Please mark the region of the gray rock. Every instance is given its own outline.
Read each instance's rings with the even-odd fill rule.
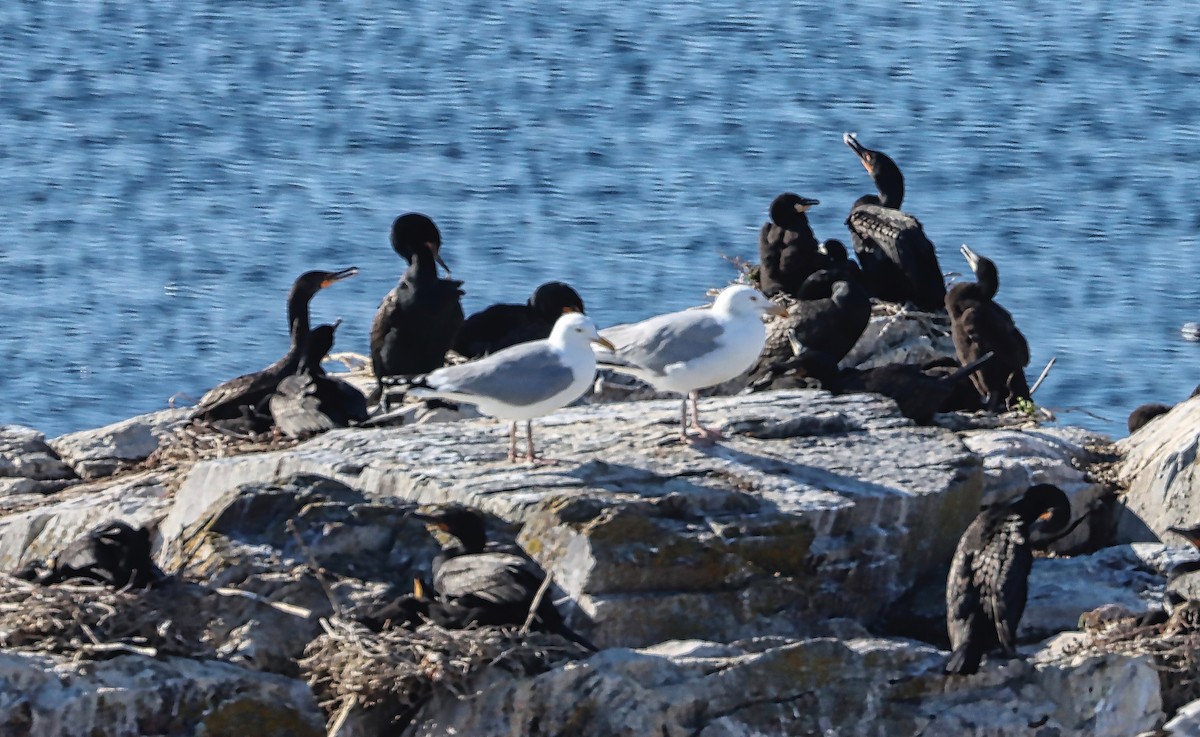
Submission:
[[[535,438],[558,465],[532,467],[506,463],[505,424],[479,421],[372,430],[340,429],[284,451],[198,463],[188,475],[161,530],[165,539],[175,538],[229,489],[248,481],[270,482],[297,472],[327,476],[373,495],[394,496],[423,503],[456,501],[479,507],[513,523],[527,523],[520,542],[594,622],[576,622],[585,635],[602,644],[641,645],[672,637],[729,639],[767,633],[796,634],[815,618],[849,615],[867,622],[922,574],[948,559],[962,530],[978,510],[982,468],[954,434],[937,428],[915,428],[885,399],[868,395],[834,397],[822,392],[798,391],[704,400],[702,408],[710,422],[723,421],[730,439],[704,452],[675,441],[678,404],[674,401],[600,405],[563,411],[538,422]]]
[[[0,494],[7,495],[11,494],[42,493],[57,491],[76,478],[76,474],[59,457],[45,441],[45,435],[33,429],[15,425],[2,425],[0,429]]]
[[[220,662],[124,655],[101,661],[75,662],[65,658],[23,653],[0,652],[0,734],[33,737],[78,737],[82,735],[103,735],[107,737],[140,737],[144,735],[168,735],[184,737],[324,737],[324,717],[303,682],[251,671]]]
[[[0,518],[0,570],[9,571],[35,559],[47,559],[60,552],[77,538],[98,524],[113,519],[123,520],[134,526],[155,527],[170,505],[169,476],[164,473],[150,472],[128,476],[115,483],[101,484],[79,484],[37,504],[8,510]]]
[[[988,505],[1018,497],[1030,486],[1041,483],[1056,484],[1066,493],[1071,503],[1073,522],[1090,512],[1089,518],[1077,526],[1074,531],[1054,544],[1051,549],[1058,551],[1069,551],[1106,539],[1110,531],[1111,522],[1104,508],[1108,493],[1104,485],[1090,480],[1082,469],[1092,460],[1094,454],[1089,448],[1109,445],[1109,438],[1080,428],[1033,426],[1020,428],[1010,427],[963,432],[961,436],[966,445],[983,459],[985,474],[983,504]]]
[[[896,363],[919,364],[939,358],[956,355],[950,335],[948,318],[943,314],[928,313],[912,310],[904,310],[889,314],[874,314],[856,345],[838,365],[842,368],[866,369]]]
[[[1200,737],[1200,701],[1194,701],[1179,709],[1173,717],[1163,725],[1164,732],[1172,737]]]
[[[1118,467],[1118,477],[1129,489],[1122,499],[1117,519],[1116,534],[1118,542],[1155,541],[1162,538],[1170,526],[1188,527],[1200,522],[1200,496],[1194,492],[1200,485],[1200,464],[1195,463],[1200,445],[1200,398],[1191,398],[1175,406],[1173,410],[1116,444],[1123,457]]]
[[[49,441],[49,445],[83,478],[92,479],[111,475],[122,465],[144,460],[159,448],[162,439],[187,423],[193,410],[184,408],[164,410],[135,417],[100,428],[63,435]]]
[[[970,677],[946,677],[941,674],[945,653],[906,641],[873,639],[781,641],[770,639],[724,645],[706,642],[670,642],[640,651],[612,650],[528,679],[485,679],[468,699],[439,693],[404,733],[405,737],[463,734],[479,737],[556,734],[578,737],[622,735],[699,735],[703,737],[780,734],[957,737],[976,735],[1082,735],[1124,737],[1154,726],[1162,718],[1157,676],[1148,661],[1115,655],[1076,661],[1009,661]]]

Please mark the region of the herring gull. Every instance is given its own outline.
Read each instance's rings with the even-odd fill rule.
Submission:
[[[481,413],[511,421],[509,460],[516,461],[517,421],[526,421],[527,460],[535,461],[531,420],[566,406],[581,396],[595,378],[596,358],[589,344],[595,342],[607,347],[612,345],[599,334],[592,320],[581,313],[565,313],[557,320],[548,338],[515,345],[474,361],[441,368],[415,380],[411,392],[413,396],[435,397],[474,404]]]
[[[614,326],[601,331],[601,335],[617,347],[613,351],[596,350],[602,366],[640,379],[660,391],[676,392],[684,395],[679,438],[684,442],[693,442],[688,436],[687,405],[691,398],[691,426],[699,433],[695,442],[709,443],[721,437],[720,433],[700,424],[698,414],[698,390],[716,385],[734,378],[748,370],[759,357],[766,340],[766,329],[762,319],[765,314],[783,316],[787,312],[754,288],[744,285],[734,285],[722,290],[710,309],[688,310],[656,316],[638,323]]]

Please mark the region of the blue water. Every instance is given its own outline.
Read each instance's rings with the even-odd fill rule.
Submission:
[[[1195,160],[1200,152],[1199,13],[1183,1],[1144,5],[937,1],[658,3],[640,10],[614,0],[551,2],[408,0],[399,11],[384,3],[163,1],[134,3],[82,1],[0,3],[0,266],[5,292],[0,304],[0,422],[34,425],[53,436],[162,407],[177,391],[195,396],[218,381],[265,365],[287,350],[284,296],[295,275],[312,268],[361,267],[361,276],[321,293],[313,303],[315,320],[345,319],[336,349],[365,352],[372,313],[401,272],[386,236],[393,216],[412,209],[429,213],[443,230],[444,256],[466,285],[468,312],[495,301],[522,301],[539,282],[559,278],[575,284],[602,326],[693,304],[735,274],[722,255],[752,259],[770,199],[788,189],[823,201],[810,215],[818,237],[843,237],[846,209],[871,183],[840,137],[845,130],[896,158],[908,179],[905,209],[921,218],[947,270],[966,268],[956,248],[964,241],[999,263],[1002,298],[1032,343],[1031,380],[1052,355],[1059,361],[1036,399],[1064,412],[1064,420],[1121,435],[1125,414],[1141,401],[1179,401],[1198,383],[1196,346],[1178,338],[1180,324],[1200,317],[1193,277],[1200,262]]]

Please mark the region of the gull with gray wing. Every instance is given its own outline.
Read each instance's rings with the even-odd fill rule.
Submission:
[[[593,381],[597,361],[588,343],[594,342],[609,348],[610,343],[600,336],[590,318],[580,313],[566,313],[557,320],[548,338],[515,345],[477,360],[436,370],[413,382],[412,396],[435,397],[474,404],[482,414],[511,420],[509,460],[515,462],[517,421],[526,421],[527,460],[535,461],[531,420],[566,406],[581,396]]]
[[[596,350],[603,367],[638,378],[660,391],[676,392],[684,395],[680,432],[682,442],[710,443],[720,438],[720,433],[700,424],[698,414],[698,390],[716,385],[734,378],[749,369],[759,357],[766,339],[766,330],[761,318],[766,314],[785,315],[785,310],[751,287],[744,285],[733,285],[722,291],[710,309],[686,310],[657,316],[638,323],[607,328],[600,333],[616,348],[608,351]],[[688,434],[687,406],[691,398],[691,425],[699,435],[693,439]]]

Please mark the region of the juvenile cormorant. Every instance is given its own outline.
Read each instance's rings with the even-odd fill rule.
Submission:
[[[871,310],[870,298],[857,281],[844,279],[833,282],[829,297],[813,299],[802,299],[792,306],[785,321],[789,328],[789,335],[801,344],[804,350],[824,352],[836,363],[846,356],[858,341],[870,320]],[[805,284],[809,284],[824,272],[817,272]]]
[[[473,314],[464,321],[455,338],[451,348],[467,359],[477,358],[516,344],[548,337],[558,317],[567,312],[585,313],[583,301],[575,290],[563,282],[554,281],[540,285],[525,304],[495,304]]]
[[[760,264],[758,275],[761,291],[768,296],[783,293],[796,296],[801,285],[807,277],[819,268],[818,243],[809,225],[806,213],[808,209],[819,204],[818,200],[806,198],[789,192],[777,196],[770,206],[770,221],[762,226],[759,242]]]
[[[287,436],[297,438],[366,421],[369,415],[365,396],[355,387],[347,382],[327,375],[321,364],[334,342],[334,335],[341,319],[332,324],[321,325],[312,330],[308,338],[307,349],[296,373],[281,380],[269,403],[270,410],[276,427]]]
[[[393,250],[410,264],[397,286],[385,297],[375,315],[370,334],[370,350],[373,370],[379,383],[378,392],[382,392],[383,378],[393,376],[409,376],[427,373],[444,365],[445,357],[464,318],[460,300],[462,281],[439,278],[437,268],[439,264],[449,272],[440,256],[441,238],[437,227],[426,215],[410,213],[398,217],[393,223],[390,238]]]
[[[967,675],[977,672],[982,656],[998,646],[1010,657],[1016,654],[1016,631],[1026,603],[1028,578],[1033,559],[1029,538],[1035,522],[1041,521],[1041,530],[1049,534],[1064,529],[1071,515],[1069,501],[1060,488],[1049,484],[1038,484],[1030,487],[1019,499],[989,507],[980,513],[962,535],[952,561],[946,588],[947,627],[953,653],[945,667],[945,673]]]
[[[960,363],[968,364],[989,351],[995,354],[992,360],[971,378],[980,394],[986,398],[986,406],[989,412],[1015,408],[1021,399],[1030,400],[1030,393],[1023,370],[1030,360],[1029,348],[1023,335],[1016,326],[1010,313],[993,300],[998,288],[998,272],[993,262],[963,245],[960,249],[976,277],[976,282],[965,282],[954,285],[945,297],[945,306],[950,318],[952,337]]]
[[[548,338],[517,344],[476,360],[441,368],[411,381],[409,392],[416,397],[432,397],[474,404],[482,414],[510,420],[509,461],[516,461],[517,421],[526,421],[527,461],[536,461],[531,420],[566,406],[583,395],[594,379],[597,360],[589,345],[592,341],[611,348],[607,340],[600,336],[590,318],[580,313],[567,313],[560,316]]]
[[[206,421],[248,419],[256,432],[264,428],[261,424],[266,417],[265,401],[274,393],[279,382],[285,377],[295,373],[306,350],[309,331],[309,303],[313,296],[324,287],[358,274],[358,268],[352,267],[338,272],[312,271],[302,274],[291,287],[287,301],[288,322],[291,335],[291,344],[288,352],[280,359],[261,371],[236,377],[213,388],[202,397],[194,409],[192,418]]]
[[[751,368],[759,358],[766,340],[766,329],[762,320],[765,314],[784,316],[787,311],[748,285],[732,285],[721,292],[710,309],[680,311],[656,316],[638,323],[610,327],[600,332],[616,347],[611,352],[596,351],[602,364],[616,372],[631,375],[662,391],[684,394],[679,438],[684,442],[710,443],[721,437],[720,432],[700,425],[698,413],[698,390],[716,385],[734,378]],[[700,434],[694,442],[688,435],[687,405],[691,399],[691,426]]]
[[[846,133],[842,139],[853,150],[876,185],[879,195],[865,195],[855,202],[846,221],[861,268],[865,287],[872,296],[884,301],[897,303],[912,302],[920,309],[928,311],[941,311],[945,294],[944,280],[933,245],[926,236],[919,220],[900,210],[904,194],[904,180],[899,168],[889,156],[861,145],[852,133]]]
[[[35,562],[14,573],[16,577],[47,585],[78,579],[106,585],[119,589],[127,587],[142,588],[154,585],[165,575],[154,562],[151,553],[150,533],[145,527],[134,528],[123,521],[115,520],[98,525],[74,541],[55,557],[51,566],[46,570],[40,570],[42,564]]]
[[[428,611],[430,618],[447,628],[462,628],[470,626],[523,625],[533,610],[532,629],[555,633],[595,653],[597,648],[566,625],[553,603],[550,593],[546,590],[534,608],[535,599],[544,581],[544,574],[526,557],[509,553],[485,552],[487,540],[484,521],[478,513],[465,507],[449,506],[430,513],[413,514],[417,518],[454,538],[433,561],[431,602]]]

